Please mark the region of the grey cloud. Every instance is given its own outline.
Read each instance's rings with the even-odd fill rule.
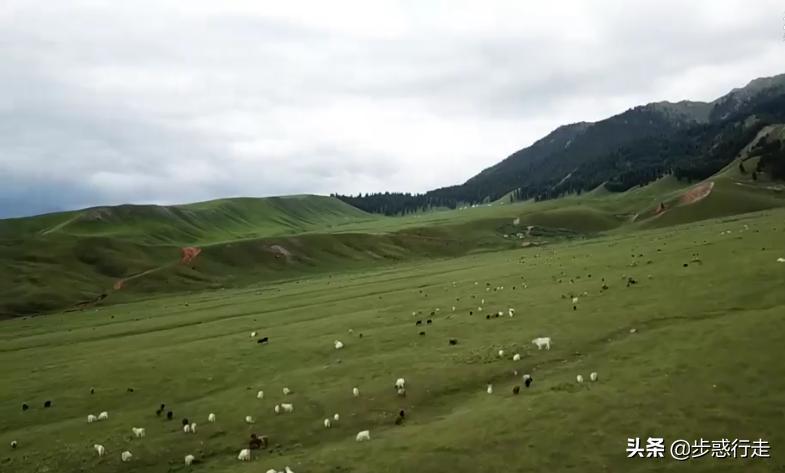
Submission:
[[[739,1],[600,3],[565,2],[547,6],[501,1],[481,5],[456,1],[444,12],[431,5],[391,1],[368,6],[362,2],[267,4],[252,2],[221,3],[195,0],[188,2],[6,2],[0,11],[0,217],[121,202],[175,203],[237,195],[261,196],[296,193],[420,191],[460,182],[563,123],[598,119],[646,101],[689,98],[711,99],[757,76],[783,72],[770,58],[782,53],[780,5],[772,0],[751,6]]]

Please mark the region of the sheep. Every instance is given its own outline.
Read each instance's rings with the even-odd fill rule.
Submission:
[[[533,339],[532,342],[534,344],[538,347],[538,350],[540,350],[544,347],[548,350],[550,350],[551,338],[549,337],[540,337]]]
[[[255,338],[257,336],[257,332],[256,331],[252,331],[250,334],[250,338]]]
[[[196,433],[197,424],[196,423],[192,423],[190,426],[191,433]]]
[[[598,373],[596,372],[592,372],[590,375],[590,379],[592,382],[596,382],[598,379]]]
[[[405,388],[405,379],[403,378],[398,378],[395,383],[395,385],[394,385],[396,389]]]
[[[513,355],[513,361],[520,361],[521,357],[521,355],[517,353]]]
[[[210,413],[208,416],[208,422],[211,423],[215,423],[216,419],[216,417],[214,413]]]
[[[251,449],[257,449],[266,448],[268,444],[268,436],[259,436],[255,433],[250,434],[249,447]]]
[[[257,340],[258,345],[259,344],[267,344],[269,341],[269,337],[264,337]]]
[[[426,332],[425,331],[421,331],[420,330],[419,335],[422,336],[426,335]]]
[[[18,442],[16,440],[12,440],[14,441],[11,441],[10,446],[12,449],[16,449],[18,445]]]
[[[325,428],[330,428],[331,426],[331,420],[329,418],[325,418],[323,422]]]
[[[274,413],[277,414],[275,415],[280,414],[281,408],[279,404],[276,404],[274,407]]]
[[[496,315],[496,317],[500,317],[503,316],[503,312],[502,311],[498,311]]]
[[[289,466],[285,466],[285,472],[283,473],[296,473],[292,470],[291,470]]]
[[[109,416],[107,411],[102,411],[98,416],[98,420],[108,420]]]
[[[533,381],[533,379],[530,375],[526,374],[528,375],[524,375],[524,383],[526,388],[529,388]]]
[[[250,461],[251,459],[251,450],[249,449],[243,449],[239,452],[238,457],[237,457],[239,461]]]
[[[182,419],[181,423],[183,426],[190,425],[190,421],[186,418],[185,418],[183,419]]]
[[[514,308],[510,308],[509,307],[508,312],[509,317],[513,317],[515,314],[515,310]]]
[[[264,397],[264,392],[261,390],[260,389],[257,393],[256,398],[259,399],[263,399]]]
[[[288,395],[292,392],[291,391],[288,387],[284,387],[282,390],[282,391],[284,395]]]
[[[191,431],[191,429],[190,424],[187,424],[183,426],[183,432],[186,433],[190,433]]]
[[[245,419],[245,423],[249,424],[253,424],[255,422],[252,416],[246,416]],[[277,411],[276,412],[277,414]]]
[[[145,435],[145,429],[143,428],[132,427],[132,431],[133,435],[137,438],[143,438]]]
[[[398,395],[399,396],[404,397],[406,396],[406,392],[405,388],[401,387],[402,388],[397,388],[396,391]]]
[[[123,462],[127,462],[131,461],[133,455],[132,454],[130,451],[123,451],[121,454],[121,461]]]
[[[500,349],[498,352],[498,356],[499,358],[503,358],[504,356],[504,350]]]
[[[97,453],[99,457],[101,457],[105,455],[105,449],[103,445],[98,444],[94,444],[93,447],[94,449]]]
[[[338,422],[340,419],[340,415],[337,413],[336,412],[333,416],[333,420],[336,422]]]
[[[359,397],[360,393],[359,389],[358,387],[354,387],[352,390],[352,393],[354,397]]]
[[[88,423],[92,423],[96,421],[97,421],[97,417],[95,415],[91,414],[90,413],[87,417],[87,421]]]
[[[280,405],[284,413],[292,413],[294,409],[293,404],[285,403],[283,403]]]
[[[29,409],[29,405],[25,403],[23,403],[22,406],[22,410],[25,411]]]
[[[368,441],[370,440],[370,431],[368,430],[357,432],[356,439],[357,442]]]
[[[416,326],[418,326],[422,325],[422,320],[417,320],[416,322]]]
[[[778,263],[785,263],[785,258],[781,257],[780,256],[777,260]]]
[[[492,384],[488,384],[486,390],[487,394],[492,394],[493,392],[493,388]]]
[[[337,340],[334,341],[334,346],[336,350],[341,349],[345,346],[344,345],[341,341]]]
[[[184,462],[186,466],[189,466],[194,462],[195,458],[193,455],[189,454],[184,457]]]
[[[452,345],[457,345],[458,342],[457,339],[452,338],[450,339],[449,340],[449,344]]]
[[[520,391],[520,386],[517,385],[513,387],[513,393],[514,395],[518,395]]]
[[[575,304],[577,304],[579,300],[579,298],[577,297],[573,297],[572,299],[572,303]]]
[[[172,420],[173,418],[173,413],[171,410],[167,412],[167,418],[168,420]]]
[[[583,383],[584,381],[584,380],[583,376],[579,374],[579,375],[576,376],[576,381],[579,383]]]
[[[432,324],[432,319],[427,319],[426,322],[427,326],[428,325]]]
[[[47,408],[51,407],[52,403],[52,401],[50,400],[46,400],[44,403],[43,407],[46,408]]]

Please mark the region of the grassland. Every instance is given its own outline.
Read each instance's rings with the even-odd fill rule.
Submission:
[[[775,209],[660,228],[644,226],[631,233],[617,226],[590,238],[575,238],[523,249],[497,234],[501,224],[518,215],[523,222],[551,213],[551,225],[568,228],[586,207],[602,214],[601,223],[653,199],[641,188],[638,197],[614,204],[606,195],[544,204],[535,215],[527,213],[534,205],[502,206],[419,216],[444,238],[461,235],[493,235],[501,244],[477,253],[467,246],[446,254],[428,246],[383,263],[376,258],[342,265],[367,249],[350,240],[325,268],[302,271],[299,277],[274,283],[265,278],[232,288],[159,295],[88,310],[4,321],[0,333],[0,442],[1,472],[186,472],[182,457],[191,452],[201,461],[190,470],[214,473],[256,472],[288,465],[297,473],[345,472],[604,471],[781,471],[785,466],[782,455],[785,381],[781,363],[785,350],[785,263],[785,210]],[[772,458],[739,460],[703,458],[684,464],[668,459],[626,459],[626,438],[650,436],[691,439],[764,438],[772,444]],[[273,446],[244,465],[235,459],[252,431],[269,436]],[[532,373],[535,383],[516,397],[510,392],[523,373]],[[162,401],[174,410],[176,421],[164,421],[153,413]],[[537,351],[530,339],[548,335],[554,340],[551,351]],[[200,424],[197,434],[187,436],[179,430],[182,416]],[[391,384],[401,375],[409,385],[406,399],[397,397]],[[274,416],[273,405],[283,401],[294,403],[294,414]],[[386,235],[390,256],[412,245]],[[598,371],[599,382],[577,385],[575,375]],[[87,425],[86,415],[106,410],[110,420]],[[326,431],[321,420],[337,411],[342,420]],[[253,330],[271,338],[268,346],[259,345],[248,335]],[[370,428],[372,441],[358,445],[353,435]],[[144,440],[130,439],[132,425],[148,430]],[[91,448],[94,443],[106,445],[108,456],[99,459]],[[484,318],[511,306],[516,317]],[[400,427],[392,422],[399,409],[406,409],[407,419]],[[135,455],[132,463],[120,463],[120,451],[128,449]],[[222,268],[240,264],[245,247]],[[446,227],[433,224],[447,215],[457,216]],[[461,217],[469,212],[486,212],[487,219]],[[431,326],[416,327],[414,320],[433,318]],[[342,351],[332,349],[335,338],[347,344]],[[257,418],[253,427],[242,422],[246,414]],[[218,416],[215,425],[205,422],[210,411]],[[362,390],[359,400],[350,395],[354,385]],[[634,277],[639,283],[626,288],[625,277]],[[485,394],[486,383],[494,383],[494,395]],[[285,385],[295,392],[285,398],[280,391]],[[47,398],[55,404],[50,410],[41,407]],[[267,394],[262,401],[254,396],[260,388]],[[580,296],[576,311],[568,298]],[[20,443],[16,450],[7,448],[12,439]]]

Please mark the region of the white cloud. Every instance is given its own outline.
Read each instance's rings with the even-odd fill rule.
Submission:
[[[739,1],[560,2],[270,1],[79,1],[57,2],[9,0],[0,5],[0,196],[0,216],[122,202],[173,203],[235,195],[426,190],[463,181],[562,124],[603,118],[638,104],[659,100],[712,99],[758,76],[780,74],[783,49],[781,3],[773,1],[750,3]]]

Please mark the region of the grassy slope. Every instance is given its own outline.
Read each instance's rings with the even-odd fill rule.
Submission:
[[[785,329],[785,266],[774,260],[785,255],[785,209],[744,216],[532,248],[309,277],[292,282],[157,298],[79,313],[6,321],[0,334],[0,371],[6,389],[0,390],[0,446],[17,439],[21,447],[0,453],[0,470],[18,473],[49,471],[137,472],[186,471],[181,458],[191,452],[204,462],[191,470],[214,473],[258,472],[289,465],[297,472],[320,472],[629,471],[779,471],[785,464],[776,447],[783,444],[781,393],[785,388],[781,367]],[[684,464],[669,460],[625,459],[624,447],[629,436],[697,439],[764,438],[773,444],[772,459],[720,460],[707,457]],[[269,435],[276,449],[258,454],[251,464],[240,464],[235,458],[251,431]],[[293,389],[294,415],[275,416],[271,410],[285,385]],[[515,306],[517,317],[487,320],[475,310],[484,297],[483,314]],[[521,379],[512,372],[532,373],[536,383],[516,397],[509,391]],[[178,420],[166,423],[153,414],[160,401],[172,407]],[[410,383],[406,399],[395,397],[391,383],[401,375]],[[538,351],[527,342],[538,335],[554,338],[551,351]],[[181,416],[199,423],[199,433],[187,436],[178,430]],[[413,321],[441,308],[423,337]],[[600,382],[576,385],[575,374],[599,371]],[[110,421],[87,425],[85,415],[108,409]],[[343,418],[333,429],[325,430],[320,420],[338,411]],[[260,346],[247,336],[252,329],[272,338],[269,346]],[[400,407],[409,413],[405,426],[394,426],[393,417]],[[355,444],[354,434],[371,428],[372,442]],[[132,425],[147,428],[145,440],[129,439]],[[121,465],[118,453],[127,448],[135,454],[133,464]],[[97,442],[107,446],[108,456],[99,460],[90,447]],[[562,297],[585,292],[576,310]],[[622,280],[629,274],[640,284],[627,289]],[[345,350],[332,350],[335,338],[345,341]],[[209,411],[219,416],[215,426],[205,422]],[[241,421],[248,414],[258,421],[251,428]],[[349,394],[355,384],[362,391],[359,401]],[[44,399],[54,399],[54,409],[40,407]],[[484,392],[489,381],[496,387],[493,396]],[[34,409],[22,413],[20,403],[29,402]],[[264,401],[254,398],[258,388],[266,392]],[[683,268],[697,253],[702,261]],[[486,282],[504,291],[484,291]],[[524,356],[520,362],[510,361],[516,351]],[[451,336],[460,340],[456,347],[446,343]],[[601,277],[611,288],[600,292]],[[507,352],[502,360],[495,355],[501,347]]]
[[[0,222],[0,300],[0,315],[38,313],[69,307],[110,293],[106,302],[129,301],[142,295],[248,284],[260,280],[279,280],[332,271],[342,267],[358,268],[417,259],[451,257],[478,251],[508,248],[516,243],[502,235],[523,232],[530,225],[581,234],[666,226],[702,219],[765,209],[785,205],[783,193],[771,190],[765,181],[752,182],[749,176],[738,176],[735,163],[713,178],[715,189],[707,199],[690,206],[673,208],[663,216],[652,218],[654,208],[660,201],[675,202],[687,187],[669,176],[644,187],[616,195],[597,191],[552,201],[509,204],[499,202],[474,208],[430,212],[400,217],[371,216],[332,198],[311,196],[258,199],[228,199],[174,207],[128,206],[95,209]],[[178,266],[181,246],[200,245],[204,251],[193,266]],[[293,253],[291,258],[276,257],[275,244]],[[116,280],[129,278],[123,291],[112,292]],[[551,241],[540,232],[535,241]],[[642,217],[630,226],[631,219],[642,211]],[[521,219],[518,227],[511,224],[515,218]]]

